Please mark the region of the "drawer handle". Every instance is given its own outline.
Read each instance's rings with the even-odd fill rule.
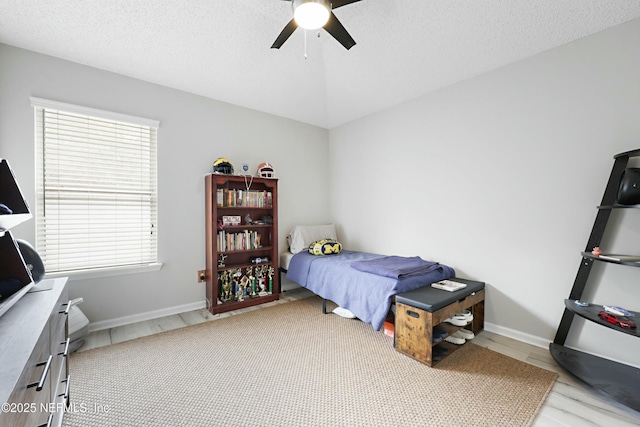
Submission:
[[[61,356],[66,357],[68,356],[68,352],[70,343],[70,338],[67,338],[66,342],[60,344],[65,344],[65,347],[63,352],[62,353],[58,353],[58,355],[63,355]]]
[[[70,384],[70,379],[71,375],[69,374],[66,379],[66,380],[61,381],[66,383],[64,393],[59,395],[60,398],[60,396],[64,396],[65,404],[67,408],[70,406],[69,394]]]
[[[53,414],[52,412],[49,416],[46,424],[39,425],[38,427],[51,427],[53,419]]]
[[[60,304],[63,306],[66,306],[66,309],[63,311],[59,311],[60,314],[63,314],[68,315],[69,313],[70,308],[75,305],[83,302],[83,298],[78,298],[71,300],[67,303]]]
[[[68,315],[69,313],[70,307],[71,309],[72,304],[64,303],[63,302],[62,306],[66,306],[65,310],[63,311],[59,311],[59,314],[63,314]]]
[[[50,370],[51,364],[53,357],[53,355],[49,355],[49,356],[46,362],[42,362],[37,364],[36,366],[40,366],[44,365],[45,366],[39,381],[38,383],[33,383],[28,385],[27,388],[33,387],[35,386],[36,387],[36,391],[40,391],[43,389],[46,378]]]
[[[416,312],[411,310],[407,310],[407,314],[412,317],[417,318],[421,317],[420,316],[419,313]]]

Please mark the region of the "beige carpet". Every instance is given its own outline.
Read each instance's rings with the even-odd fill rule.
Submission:
[[[512,426],[530,426],[556,378],[556,374],[469,343],[432,369],[395,351],[392,345],[393,339],[357,320],[344,319],[332,314],[321,315],[321,299],[312,297],[76,354],[71,359],[71,397],[74,407],[66,415],[64,426],[118,427],[161,426]]]

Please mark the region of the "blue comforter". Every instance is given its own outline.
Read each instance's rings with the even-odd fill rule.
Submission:
[[[437,263],[424,273],[420,274],[412,274],[398,278],[394,278],[357,270],[350,265],[356,262],[387,258],[382,255],[344,250],[339,254],[323,256],[315,256],[305,252],[300,252],[292,257],[287,274],[287,278],[310,290],[321,297],[332,301],[340,306],[349,310],[361,320],[372,325],[375,330],[380,330],[391,306],[393,295],[429,285],[434,282],[455,277],[455,272],[451,267]]]

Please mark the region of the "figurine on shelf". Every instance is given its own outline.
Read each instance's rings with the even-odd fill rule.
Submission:
[[[251,214],[247,214],[245,217],[245,223],[249,225],[253,224],[252,223],[252,219],[250,215]]]
[[[218,267],[225,267],[225,262],[224,262],[228,255],[220,254],[219,257],[218,263]]]

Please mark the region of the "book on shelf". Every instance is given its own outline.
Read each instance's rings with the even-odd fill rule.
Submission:
[[[600,254],[599,258],[607,260],[619,261],[624,262],[640,262],[640,256],[638,255],[633,255],[611,254]]]
[[[216,194],[216,202],[218,207],[250,207],[269,208],[273,206],[273,196],[270,191],[262,190],[249,190],[218,188]]]
[[[449,280],[443,280],[441,281],[432,283],[431,286],[435,288],[440,289],[447,291],[452,292],[465,288],[467,285],[463,283],[453,281]]]
[[[222,252],[259,249],[261,247],[260,232],[247,230],[232,233],[222,230],[217,233],[217,251]]]

